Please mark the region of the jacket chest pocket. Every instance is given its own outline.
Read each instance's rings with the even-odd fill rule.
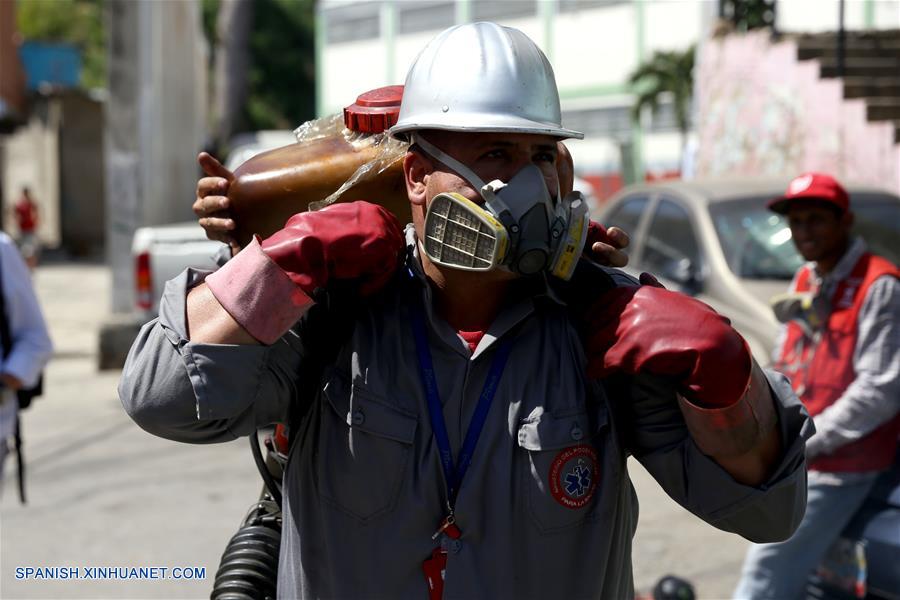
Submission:
[[[316,472],[320,495],[324,500],[348,514],[364,522],[389,512],[395,507],[410,459],[418,418],[357,385],[351,385],[341,377],[335,377],[326,386],[323,393],[325,405],[320,413],[320,426]]]
[[[598,451],[605,443],[608,417],[604,408],[590,417],[587,411],[552,414],[547,412],[527,418],[520,426],[518,432],[518,445],[523,453],[525,497],[529,512],[540,530],[549,533],[580,524],[593,517],[603,478],[603,457]]]

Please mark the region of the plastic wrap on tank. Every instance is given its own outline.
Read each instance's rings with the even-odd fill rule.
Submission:
[[[256,155],[235,170],[235,176],[228,193],[237,227],[233,234],[242,246],[254,235],[268,236],[281,228],[289,217],[305,210],[318,210],[337,201],[364,200],[382,205],[404,222],[409,219],[409,206],[402,170],[402,159],[409,145],[391,138],[386,132],[397,121],[403,86],[388,86],[360,94],[355,103],[345,108],[343,113],[308,121],[295,130],[297,142]]]
[[[356,132],[346,128],[342,114],[335,114],[305,122],[294,131],[298,143],[305,143],[337,135],[342,135],[347,142],[355,147],[359,147],[367,145],[378,148],[376,155],[370,160],[362,165],[334,192],[322,200],[310,202],[308,210],[319,210],[337,201],[343,193],[355,185],[377,177],[403,158],[409,147],[408,143],[391,138],[386,132],[375,133]]]

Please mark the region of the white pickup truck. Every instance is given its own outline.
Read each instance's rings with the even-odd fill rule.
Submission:
[[[204,231],[195,220],[189,222],[160,226],[139,228],[134,235],[132,245],[135,273],[135,310],[148,320],[156,316],[165,282],[177,275],[187,267],[209,269],[216,268],[214,256],[224,244],[207,239]]]
[[[187,267],[210,269],[216,267],[215,256],[225,245],[219,242],[208,240],[203,230],[195,220],[180,223],[143,227],[136,230],[132,241],[132,254],[135,273],[135,310],[144,321],[156,316],[165,282],[176,276]],[[226,168],[233,171],[245,161],[258,153],[292,143],[296,138],[291,130],[274,130],[257,132],[236,137],[232,142],[233,149],[225,163]]]

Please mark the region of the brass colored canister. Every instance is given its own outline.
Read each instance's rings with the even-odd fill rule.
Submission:
[[[344,109],[343,115],[337,115],[307,122],[296,131],[298,142],[256,155],[237,168],[228,193],[235,221],[238,226],[235,236],[242,246],[255,234],[266,237],[281,228],[289,217],[298,212],[317,209],[336,201],[365,200],[380,204],[395,214],[402,224],[410,221],[410,209],[401,167],[408,144],[390,138],[385,131],[397,121],[403,86],[388,86],[362,94],[354,104]]]

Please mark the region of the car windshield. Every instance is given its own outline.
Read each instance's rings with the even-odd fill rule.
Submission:
[[[784,218],[765,209],[769,197],[746,197],[710,205],[710,214],[730,269],[740,277],[754,279],[790,279],[803,260],[794,247],[790,231]],[[896,264],[900,258],[900,205],[895,197],[876,193],[852,193],[851,204],[855,217],[854,234],[863,237],[871,251],[887,258]]]
[[[710,204],[710,213],[727,262],[731,270],[740,277],[755,279],[791,279],[794,273],[803,263],[792,242],[790,231],[784,218],[766,209],[767,197],[746,197],[741,199]]]
[[[851,200],[851,206],[855,216],[854,232],[864,239],[870,251],[886,258],[896,265],[900,263],[900,204],[895,197],[874,193],[853,194]]]

